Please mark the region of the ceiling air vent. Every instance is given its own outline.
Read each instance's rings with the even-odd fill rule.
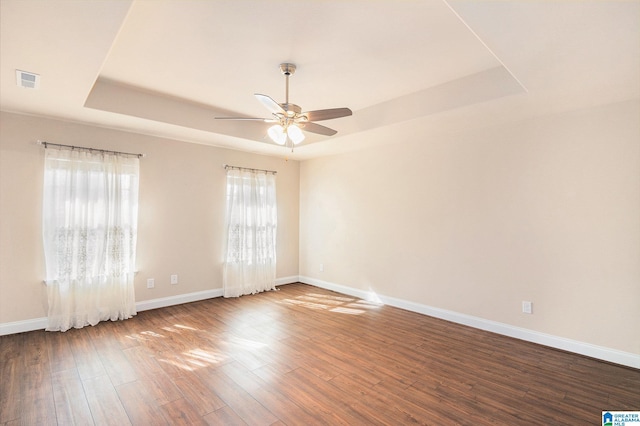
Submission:
[[[17,85],[24,88],[38,89],[40,84],[40,75],[20,70],[16,70]]]

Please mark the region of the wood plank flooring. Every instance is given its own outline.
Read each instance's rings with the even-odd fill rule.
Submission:
[[[601,410],[640,410],[640,371],[579,356],[386,306],[379,306],[304,284],[289,284],[276,291],[233,299],[215,299],[142,312],[131,320],[104,323],[63,333],[38,331],[0,337],[0,425],[314,425],[390,425],[413,424],[444,425],[601,425]]]

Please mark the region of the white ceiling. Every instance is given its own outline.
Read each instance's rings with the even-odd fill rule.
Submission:
[[[0,109],[7,111],[44,116],[187,141],[301,159],[341,152],[381,143],[400,143],[413,135],[437,134],[625,100],[640,98],[640,0],[632,1],[330,0],[137,0],[50,0],[46,1],[0,0]],[[320,123],[339,131],[332,137],[312,135],[292,154],[265,139],[266,125],[260,122],[236,122],[213,120],[217,116],[269,116],[252,94],[262,92],[283,103],[285,81],[278,67],[281,62],[293,62],[299,68],[290,81],[290,101],[307,110],[349,106],[355,115]],[[25,89],[16,85],[15,69],[41,74],[40,89]]]

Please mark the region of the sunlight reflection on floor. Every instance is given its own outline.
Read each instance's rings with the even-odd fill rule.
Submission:
[[[245,352],[250,353],[269,346],[265,343],[235,336],[232,336],[225,339],[220,339],[217,344],[223,351],[218,351],[206,350],[199,348],[191,349],[183,352],[176,356],[157,358],[158,362],[170,365],[179,369],[189,371],[194,371],[198,369],[222,363],[228,360],[230,356],[225,352],[234,353],[240,353]],[[168,337],[152,331],[148,330],[138,333],[129,335],[126,337],[139,341],[149,341],[153,339],[164,338]],[[178,324],[170,326],[161,327],[166,333],[173,333],[182,334],[203,331],[194,328]]]
[[[157,361],[185,371],[193,371],[210,366],[226,362],[231,357],[230,353],[253,353],[269,346],[265,343],[250,339],[227,335],[218,339],[216,345],[221,351],[208,350],[197,348],[188,350],[170,357],[157,358]],[[383,305],[374,293],[370,300],[364,300],[353,297],[338,295],[328,295],[310,292],[303,295],[276,302],[315,310],[322,310],[338,314],[355,315],[360,315],[379,308]],[[141,342],[150,342],[156,339],[170,338],[171,334],[189,335],[195,333],[201,333],[205,331],[182,324],[174,324],[170,326],[159,327],[164,334],[150,330],[143,331],[127,335],[127,338]]]
[[[331,312],[353,315],[359,315],[365,313],[366,311],[379,308],[382,304],[344,296],[333,296],[314,293],[308,293],[302,296],[299,296],[294,299],[284,299],[278,303],[300,306],[316,310],[327,310]]]
[[[159,362],[171,365],[181,370],[192,371],[212,365],[218,364],[227,360],[229,357],[221,353],[206,351],[198,348],[183,352],[178,356],[167,358],[158,358]]]

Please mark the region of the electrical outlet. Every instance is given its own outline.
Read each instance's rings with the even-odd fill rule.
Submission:
[[[319,271],[322,272],[324,271],[324,266],[321,262],[319,266]]]
[[[147,288],[149,288],[150,289],[155,287],[155,280],[152,278],[148,279],[147,280]]]
[[[528,314],[532,314],[532,302],[528,301],[523,301],[522,304],[522,312]]]
[[[171,274],[170,281],[171,285],[177,285],[178,283],[178,276],[177,274],[173,274],[172,276]]]

